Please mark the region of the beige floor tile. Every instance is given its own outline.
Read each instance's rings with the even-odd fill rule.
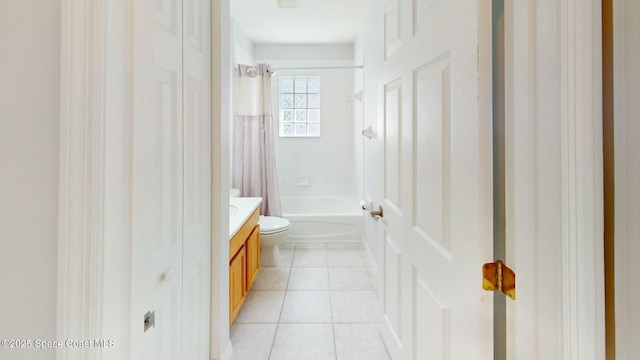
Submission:
[[[277,323],[279,319],[285,293],[284,291],[257,291],[253,290],[248,293],[244,303],[238,315],[234,321],[238,323]]]
[[[299,241],[301,242],[296,242],[296,249],[324,249],[328,246],[326,242],[308,241]]]
[[[330,288],[334,290],[355,290],[374,289],[374,286],[370,279],[365,267],[329,267],[329,274]]]
[[[332,322],[331,309],[330,291],[287,291],[285,298],[280,321],[283,323],[313,323]]]
[[[295,251],[294,249],[286,248],[280,248],[280,255],[278,259],[278,262],[277,267],[290,267],[292,264],[293,259]]]
[[[373,258],[372,257],[373,255],[369,253],[369,250],[362,248],[364,249],[360,249],[359,252],[360,255],[364,266],[371,266],[375,265],[375,262]]]
[[[268,360],[272,346],[277,326],[277,324],[246,324],[234,323],[230,330],[231,339],[233,348],[233,353],[232,360]]]
[[[330,249],[363,249],[363,246],[361,241],[336,241],[334,242],[327,242],[327,248]]]
[[[294,256],[292,266],[307,266],[314,267],[323,266],[327,266],[327,253],[326,249],[304,249],[296,248]]]
[[[327,256],[328,266],[333,267],[337,266],[340,267],[363,266],[362,258],[358,249],[327,249]]]
[[[252,290],[286,290],[290,272],[290,267],[262,267],[259,272],[257,277],[252,287]]]
[[[337,360],[389,360],[391,359],[381,338],[376,324],[336,324],[334,325]]]
[[[328,269],[325,267],[292,267],[287,290],[329,290]]]
[[[331,324],[280,324],[277,329],[270,359],[273,360],[336,360],[335,353],[333,327]]]
[[[375,286],[377,275],[362,244],[358,242],[290,242],[281,246],[278,266],[262,268],[231,330],[231,336],[234,348],[233,360],[290,360],[322,359],[335,360],[386,360],[390,358],[376,328],[378,299]]]
[[[374,287],[374,288],[378,288],[379,282],[378,272],[377,272],[376,268],[371,266],[366,266],[368,267],[365,267],[367,273]]]
[[[373,323],[378,321],[376,313],[377,307],[377,298],[375,290],[358,290],[356,291],[346,290],[331,291],[331,298],[333,321],[336,323]]]

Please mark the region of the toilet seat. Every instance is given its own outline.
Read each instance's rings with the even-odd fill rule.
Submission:
[[[290,226],[289,220],[280,217],[270,216],[263,216],[261,215],[259,219],[260,233],[262,235],[267,235],[276,234],[288,230]]]

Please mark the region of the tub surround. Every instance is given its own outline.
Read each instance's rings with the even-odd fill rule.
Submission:
[[[260,205],[263,202],[261,197],[233,197],[229,199],[230,204],[229,229],[229,239],[233,238],[233,237],[252,214]]]

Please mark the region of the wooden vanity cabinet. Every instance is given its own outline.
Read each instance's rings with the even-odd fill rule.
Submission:
[[[229,302],[230,308],[230,318],[232,322],[239,312],[246,297],[246,278],[245,274],[246,262],[246,255],[244,245],[237,253],[234,258],[230,261],[229,272],[229,294],[230,298]]]
[[[239,312],[248,292],[259,272],[260,266],[260,231],[258,223],[259,217],[259,209],[256,209],[233,237],[230,241],[229,285],[229,297],[230,323],[231,325]]]
[[[245,248],[247,260],[246,267],[247,271],[246,278],[246,291],[248,292],[255,280],[258,274],[260,267],[260,231],[259,226],[256,226],[250,236],[247,240],[245,244]]]

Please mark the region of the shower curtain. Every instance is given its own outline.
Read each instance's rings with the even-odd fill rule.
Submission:
[[[282,216],[277,179],[275,159],[273,119],[271,108],[271,73],[267,64],[258,64],[257,66],[239,65],[236,80],[234,132],[233,187],[239,189],[243,197],[262,197],[261,215]]]

